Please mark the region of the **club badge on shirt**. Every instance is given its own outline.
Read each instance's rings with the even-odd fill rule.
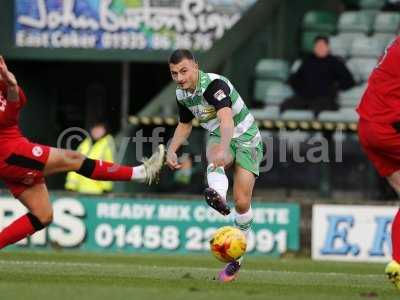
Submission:
[[[227,97],[224,91],[223,90],[219,90],[214,94],[214,98],[218,100],[219,101],[220,101],[226,98]]]
[[[32,154],[36,157],[40,157],[43,153],[43,149],[39,146],[36,146],[32,148]]]

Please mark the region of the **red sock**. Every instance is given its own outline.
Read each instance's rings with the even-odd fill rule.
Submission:
[[[29,218],[28,213],[19,218],[3,229],[0,233],[0,250],[8,245],[13,244],[31,235],[37,231],[32,223],[31,219]]]
[[[393,258],[396,262],[400,263],[400,210],[399,210],[396,215],[392,223],[391,237],[392,241],[392,256]]]
[[[131,181],[133,173],[133,168],[131,167],[121,165],[100,160],[95,160],[95,167],[92,174],[91,174],[90,178],[97,180],[114,181]]]

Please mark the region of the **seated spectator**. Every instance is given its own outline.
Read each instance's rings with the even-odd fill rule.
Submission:
[[[90,137],[85,138],[82,143],[78,146],[77,151],[92,159],[97,159],[112,162],[114,162],[115,148],[114,140],[111,134],[108,134],[107,128],[105,124],[101,122],[96,122],[90,129]],[[86,178],[74,172],[69,172],[66,178],[65,189],[78,192],[78,193],[91,194],[99,194],[112,191],[113,183],[109,181],[98,181]]]
[[[337,94],[338,90],[345,90],[354,86],[355,82],[352,75],[343,62],[338,58],[330,54],[329,42],[327,38],[323,36],[317,36],[314,41],[314,49],[312,54],[305,58],[299,68],[289,78],[288,82],[291,86],[295,95],[287,99],[282,103],[280,108],[282,112],[288,109],[305,109],[312,110],[316,116],[323,110],[338,110],[337,99]]]

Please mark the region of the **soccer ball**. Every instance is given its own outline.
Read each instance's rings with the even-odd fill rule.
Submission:
[[[213,235],[210,241],[210,245],[211,251],[215,257],[219,260],[223,262],[228,262],[235,261],[243,255],[246,250],[247,243],[246,238],[242,231],[237,228],[230,226],[225,226],[218,229]]]

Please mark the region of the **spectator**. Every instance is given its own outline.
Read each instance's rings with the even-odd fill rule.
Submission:
[[[355,82],[350,72],[342,61],[338,58],[330,54],[329,42],[327,38],[323,36],[317,36],[314,41],[314,49],[312,54],[305,58],[299,68],[289,77],[289,83],[294,91],[294,96],[287,99],[281,104],[281,112],[290,109],[308,109],[313,111],[316,117],[322,110],[337,110],[338,106],[336,101],[338,89],[345,90],[354,86]]]
[[[96,122],[90,129],[90,137],[88,137],[78,146],[77,151],[92,159],[104,160],[105,161],[114,162],[115,150],[114,138],[108,132],[106,125],[101,122]],[[86,194],[99,194],[112,191],[113,183],[109,181],[98,181],[86,178],[74,172],[69,172],[66,178],[65,189]]]

